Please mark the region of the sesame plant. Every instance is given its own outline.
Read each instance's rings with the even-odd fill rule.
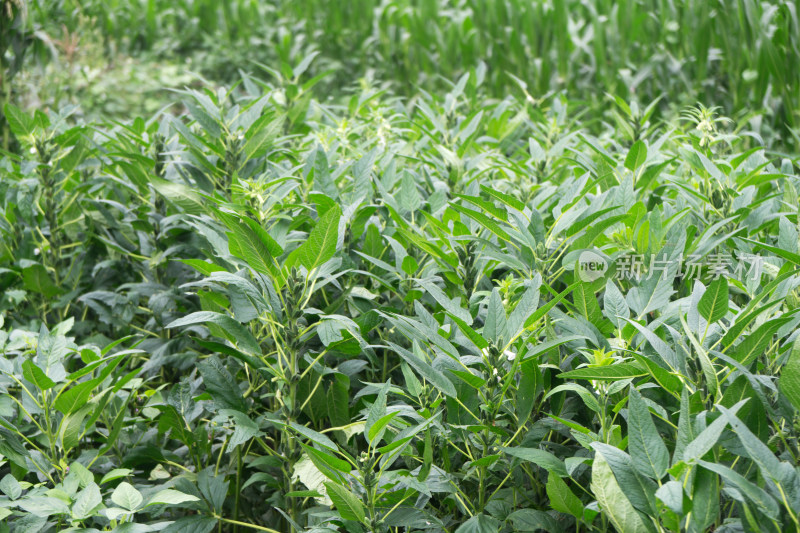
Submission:
[[[605,70],[636,64],[639,47],[605,59],[605,44],[589,40],[603,10],[613,9],[616,38],[643,39],[632,23],[644,8],[583,1],[579,10],[490,3],[358,2],[314,12],[316,2],[59,2],[52,16],[96,17],[111,46],[143,52],[165,39],[162,27],[187,22],[171,39],[193,51],[226,46],[229,52],[253,28],[234,21],[276,17],[260,38],[282,44],[224,84],[203,80],[170,93],[168,105],[152,116],[92,122],[74,105],[33,110],[10,98],[2,108],[12,139],[0,154],[0,532],[800,532],[800,190],[791,72],[772,62],[776,49],[792,50],[791,3],[768,3],[717,14],[750,33],[752,24],[771,24],[772,34],[747,33],[762,47],[733,58],[735,41],[712,41],[726,58],[707,73],[722,79],[741,69],[772,73],[752,80],[770,109],[748,109],[755,92],[732,86],[729,93],[683,88],[681,75],[666,81],[657,60],[641,91],[622,89]],[[558,24],[535,39],[555,52],[522,73],[527,28],[515,19],[533,13],[574,30],[558,33]],[[696,55],[712,43],[671,34],[667,8],[654,37]],[[486,41],[507,25],[518,46],[496,62]],[[379,74],[392,82],[366,75],[332,91],[357,66],[380,61]],[[574,69],[586,53],[598,60],[592,75]],[[550,85],[546,68],[576,85]],[[131,25],[124,47],[112,30]],[[347,14],[370,11],[344,31]],[[575,97],[597,82],[608,90]]]

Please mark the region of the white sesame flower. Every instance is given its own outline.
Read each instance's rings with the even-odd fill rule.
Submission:
[[[504,353],[508,361],[512,361],[515,359],[516,355],[515,353],[509,350],[506,350]]]

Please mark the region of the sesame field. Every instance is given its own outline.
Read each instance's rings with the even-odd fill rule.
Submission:
[[[0,0],[0,532],[225,533],[591,533],[800,533],[800,0],[753,0]]]

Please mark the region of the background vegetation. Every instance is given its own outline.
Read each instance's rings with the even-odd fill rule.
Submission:
[[[0,531],[274,531],[425,532],[595,531],[800,531],[800,334],[800,238],[797,164],[800,54],[797,2],[411,1],[43,1],[3,0],[0,29],[3,111],[0,180]],[[582,276],[587,257],[608,269]]]

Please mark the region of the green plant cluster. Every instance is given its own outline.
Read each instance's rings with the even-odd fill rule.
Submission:
[[[325,92],[332,93],[362,77],[391,87],[394,93],[412,97],[421,89],[439,94],[447,90],[447,83],[483,63],[487,69],[485,89],[499,99],[523,86],[536,97],[566,90],[570,98],[602,107],[605,92],[646,103],[665,95],[662,105],[676,110],[699,101],[722,106],[740,122],[763,116],[763,135],[776,131],[778,142],[797,147],[797,128],[800,124],[800,26],[797,0],[698,0],[677,2],[661,0],[578,0],[530,2],[521,0],[352,0],[345,2],[322,0],[260,1],[250,0],[28,0],[29,41],[38,43],[35,58],[57,61],[42,79],[27,80],[16,89],[21,98],[33,92],[42,104],[58,105],[50,93],[54,86],[89,84],[89,88],[58,89],[58,93],[75,93],[118,117],[127,118],[118,106],[126,104],[142,109],[173,100],[151,83],[147,68],[136,64],[143,57],[168,85],[176,67],[187,68],[225,86],[238,81],[241,70],[250,72],[258,65],[282,73],[312,52],[320,54],[311,75],[329,73]],[[89,68],[72,69],[74,58],[94,49]],[[115,102],[107,93],[116,87],[126,87],[128,102]],[[125,56],[134,56],[133,67]]]
[[[84,124],[65,113],[29,112],[7,103],[3,112],[20,148],[0,161],[0,526],[0,531],[160,531],[457,532],[566,531],[673,532],[800,531],[800,416],[800,267],[797,160],[772,152],[746,124],[736,127],[713,110],[695,106],[679,117],[656,119],[657,100],[647,107],[611,96],[589,129],[578,106],[563,96],[486,98],[485,86],[494,80],[482,66],[458,78],[445,92],[404,100],[370,86],[335,102],[314,98],[310,55],[269,84],[247,75],[233,89],[184,90],[180,96],[185,113],[100,125]],[[585,276],[583,258],[587,253],[608,267]],[[682,266],[690,257],[698,267],[693,276]],[[636,272],[622,267],[632,257],[640,262]]]

